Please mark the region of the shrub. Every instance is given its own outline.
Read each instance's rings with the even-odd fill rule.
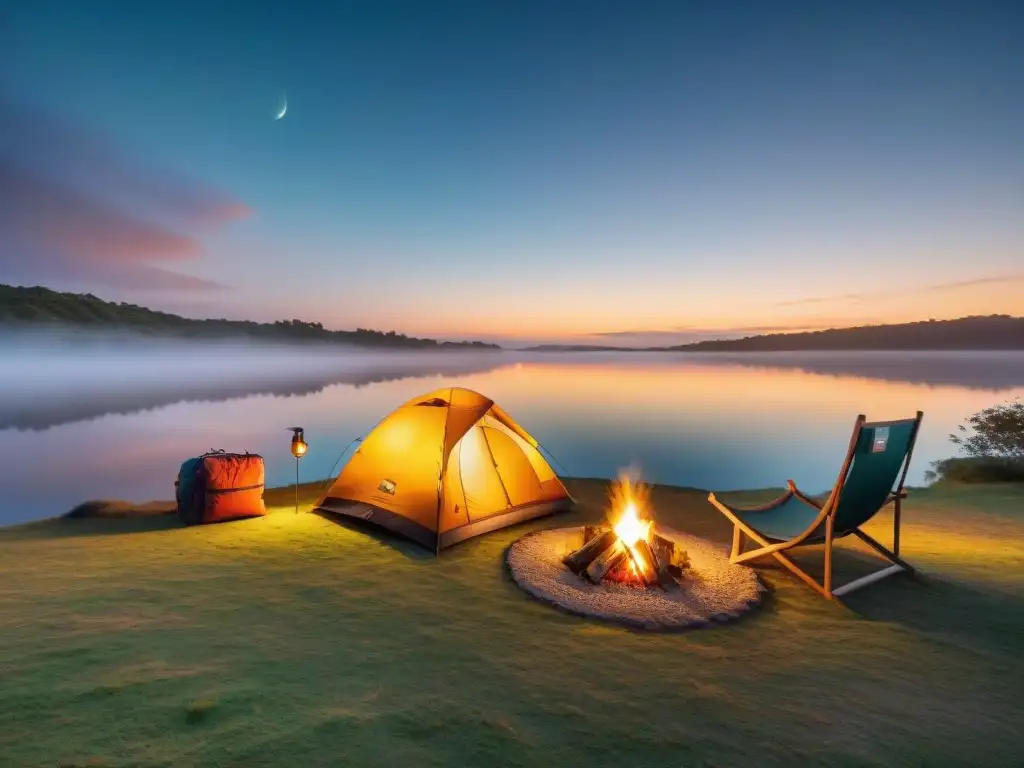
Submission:
[[[932,462],[932,471],[926,472],[926,477],[929,481],[939,479],[955,482],[968,483],[1024,482],[1024,462],[990,457],[956,457]]]
[[[964,424],[959,425],[960,434],[950,434],[950,440],[970,456],[983,457],[1000,457],[1010,459],[1024,460],[1024,402],[1017,398],[1012,401],[985,409],[966,419]]]
[[[959,433],[951,434],[949,439],[968,456],[951,458],[934,462],[926,476],[930,481],[937,478],[966,483],[999,482],[1024,482],[1024,403],[1018,398],[1011,401],[984,409],[967,418],[958,428]]]

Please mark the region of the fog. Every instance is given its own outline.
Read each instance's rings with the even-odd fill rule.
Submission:
[[[310,425],[315,449],[302,461],[302,478],[321,479],[336,474],[337,462],[353,439],[368,432],[388,411],[417,394],[461,382],[496,398],[559,459],[568,474],[613,478],[619,467],[637,462],[651,481],[724,489],[763,487],[795,473],[803,486],[824,489],[837,471],[834,452],[843,447],[851,415],[857,412],[927,413],[911,482],[920,483],[929,462],[952,455],[948,435],[967,415],[1024,392],[1024,353],[947,353],[534,353],[473,349],[431,350],[380,350],[329,344],[302,345],[231,341],[148,339],[135,334],[34,333],[0,336],[0,481],[6,496],[0,524],[60,514],[90,497],[141,501],[170,498],[180,461],[215,447],[251,451],[266,457],[268,486],[293,482],[295,468],[282,429],[294,423]],[[764,436],[797,429],[793,450],[764,452]],[[793,379],[777,382],[748,374],[751,367],[791,371]],[[758,391],[763,386],[796,386],[799,397]],[[850,386],[857,378],[875,383],[872,387]]]
[[[39,430],[107,415],[136,413],[183,402],[223,401],[259,395],[283,397],[310,395],[338,383],[358,387],[374,383],[415,377],[456,376],[487,372],[522,361],[561,365],[609,364],[624,370],[639,366],[732,366],[793,370],[836,379],[836,387],[851,377],[873,380],[999,392],[1024,386],[1024,353],[950,352],[657,353],[628,352],[552,353],[470,349],[434,350],[379,350],[336,344],[269,343],[256,341],[149,338],[137,334],[35,331],[0,335],[0,429]]]
[[[371,350],[338,344],[299,345],[236,341],[150,339],[131,334],[65,334],[33,332],[0,336],[0,428],[41,429],[112,413],[132,413],[184,401],[215,401],[262,394],[285,396],[309,394],[339,383],[360,386],[382,381],[434,375],[455,375],[482,372],[513,362],[514,354],[493,350]]]

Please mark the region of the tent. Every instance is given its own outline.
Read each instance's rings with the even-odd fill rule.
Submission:
[[[495,403],[477,392],[452,386],[410,400],[382,420],[366,437],[314,508],[368,521],[431,548],[436,552],[468,538],[572,507],[574,501],[540,452],[537,441]]]

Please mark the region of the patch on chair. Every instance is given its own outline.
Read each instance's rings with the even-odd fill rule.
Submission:
[[[884,452],[887,447],[889,436],[889,427],[879,427],[874,430],[872,449],[872,453]]]

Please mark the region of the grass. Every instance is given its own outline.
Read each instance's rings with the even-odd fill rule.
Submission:
[[[569,482],[582,510],[468,541],[436,559],[398,541],[367,535],[315,515],[291,512],[291,490],[267,491],[272,514],[259,520],[181,529],[172,517],[56,520],[0,530],[0,765],[6,766],[425,766],[575,766],[852,765],[1019,765],[1024,757],[1021,641],[1024,636],[1024,486],[962,486],[941,485],[913,493],[906,507],[903,552],[925,575],[887,580],[852,595],[845,605],[824,601],[781,568],[761,569],[771,594],[762,610],[732,625],[680,634],[642,634],[564,615],[521,594],[503,573],[503,550],[526,531],[599,517],[605,484],[579,479]],[[652,495],[660,520],[727,545],[730,531],[699,491],[658,487]],[[859,552],[846,544],[836,563],[838,580],[855,577],[866,567]],[[770,492],[726,495],[733,500],[765,500]],[[821,553],[810,550],[802,562],[819,562]],[[884,538],[885,519],[873,531]]]

